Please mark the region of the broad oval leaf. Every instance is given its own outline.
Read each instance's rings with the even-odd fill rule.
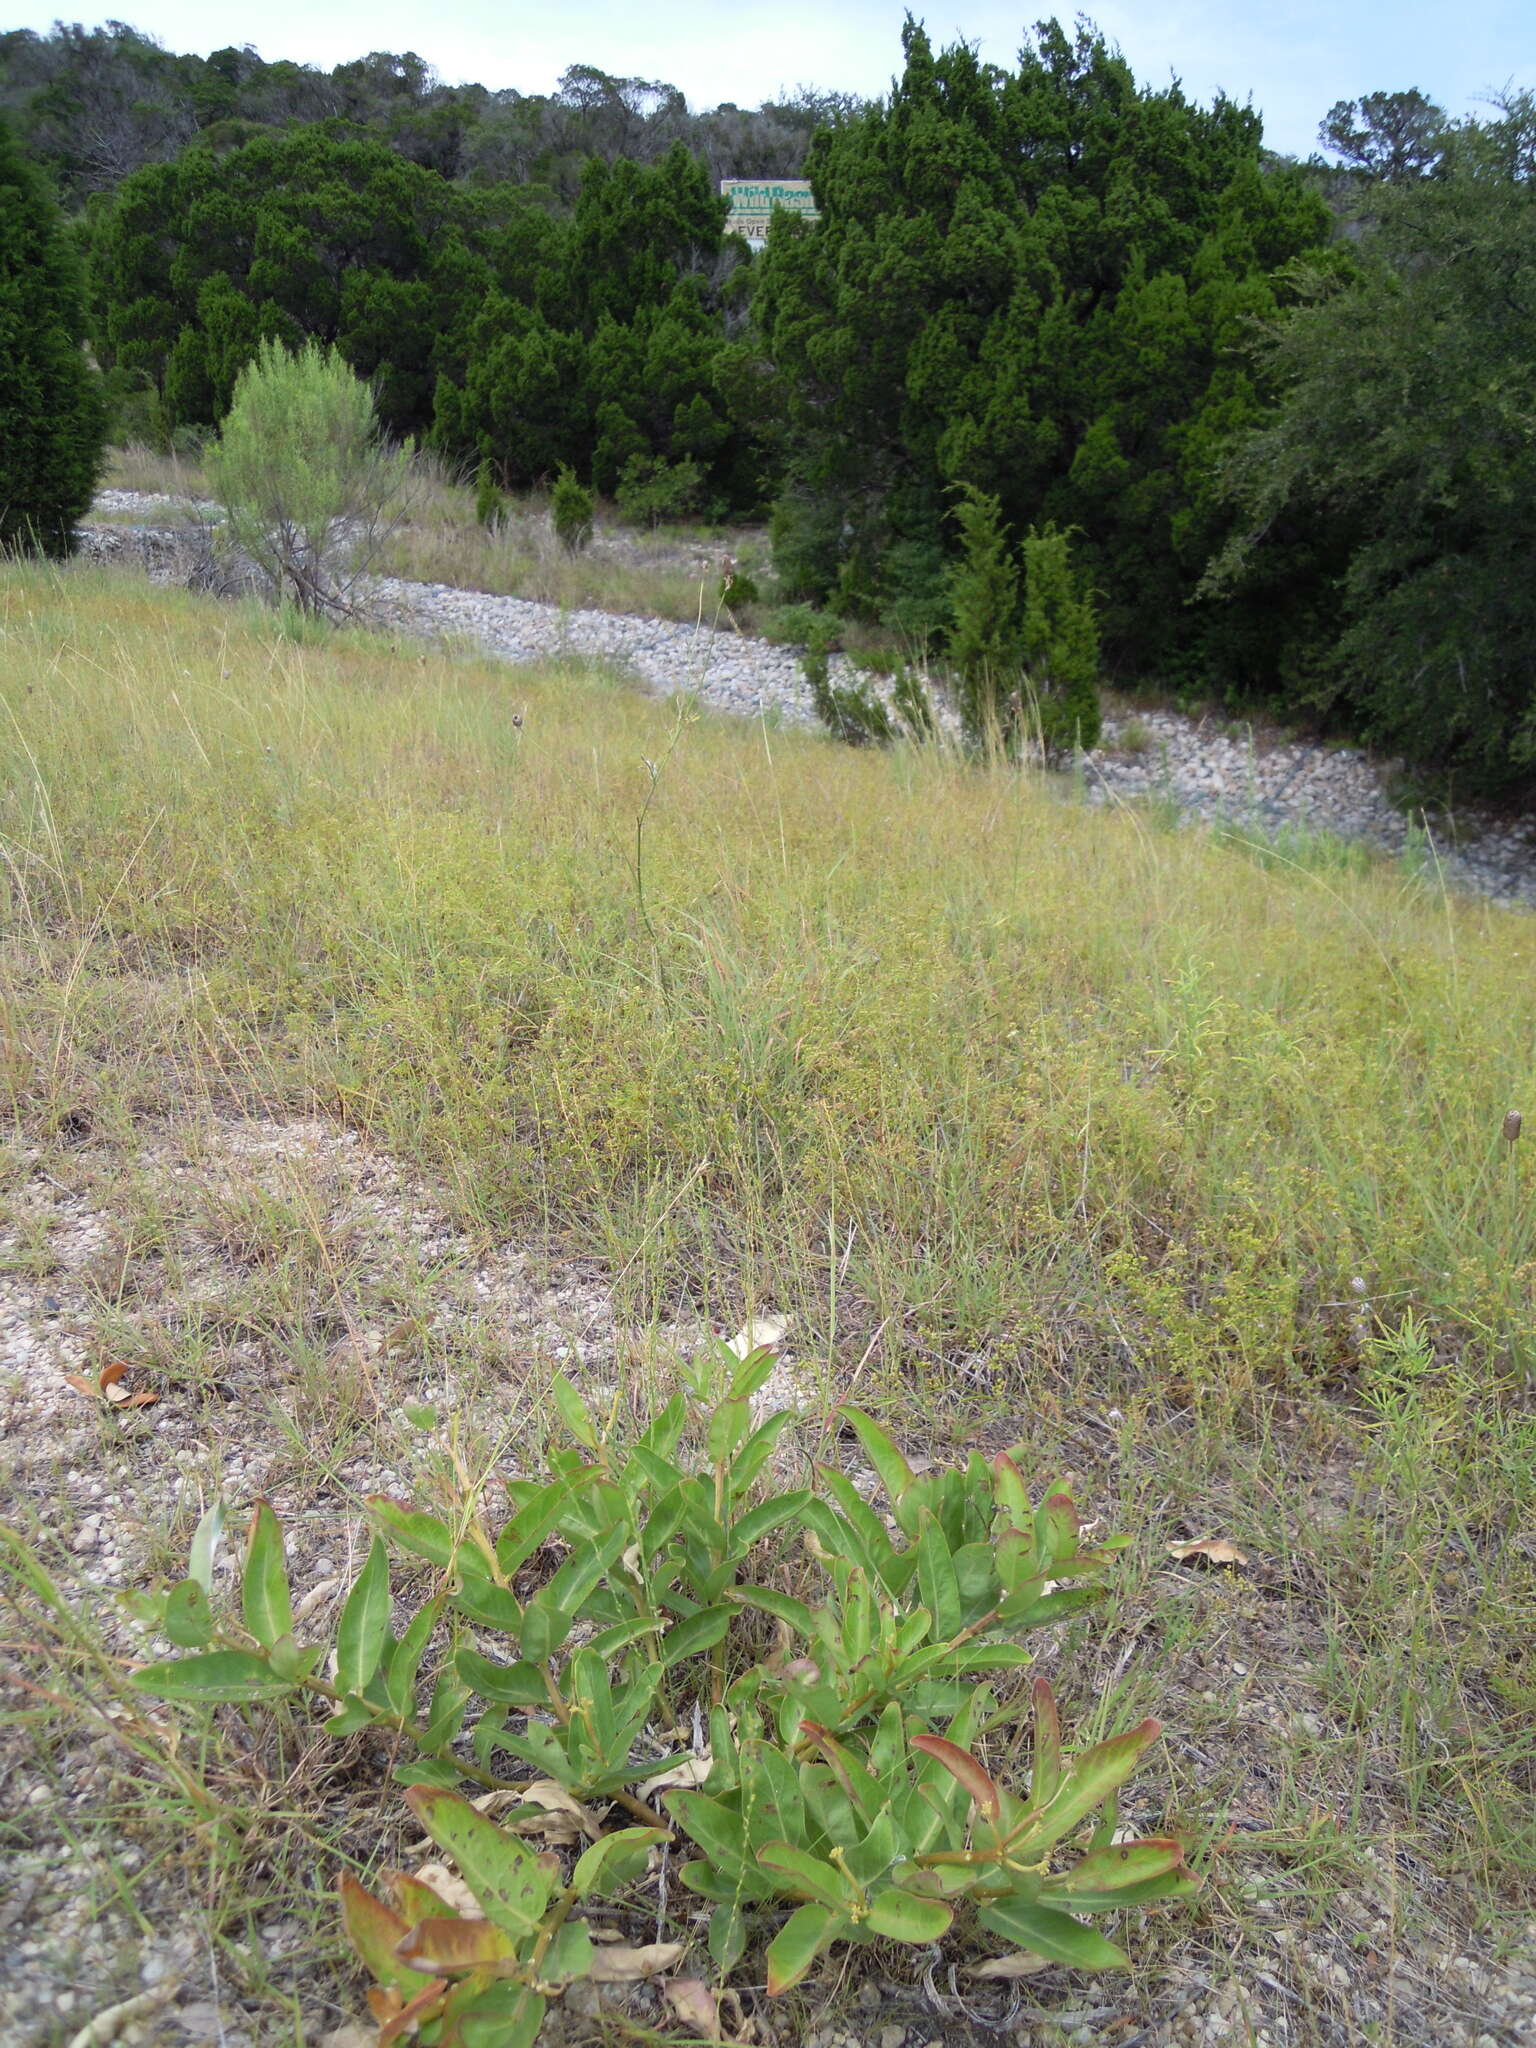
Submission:
[[[712,1465],[726,1464],[751,1425],[752,1415],[749,1401],[744,1398],[722,1401],[711,1414],[706,1434],[705,1454]]]
[[[1068,1833],[1073,1827],[1112,1793],[1130,1776],[1145,1751],[1161,1733],[1160,1723],[1149,1718],[1129,1730],[1096,1745],[1072,1759],[1054,1796],[1031,1815],[1028,1830],[1017,1846],[1034,1860]]]
[[[1075,1968],[1094,1970],[1129,1966],[1127,1955],[1096,1931],[1059,1910],[1014,1896],[990,1903],[978,1916],[982,1925],[1013,1944]]]
[[[892,1439],[864,1411],[845,1403],[837,1412],[849,1422],[894,1509],[912,1483],[914,1475],[910,1466]]]
[[[772,1841],[760,1850],[758,1860],[762,1867],[774,1873],[784,1881],[778,1888],[793,1896],[811,1899],[838,1910],[858,1902],[861,1889],[843,1870],[786,1842]]]
[[[266,1658],[248,1651],[224,1650],[148,1664],[130,1674],[130,1684],[155,1697],[204,1703],[245,1703],[282,1698],[293,1690],[292,1684],[275,1676]]]
[[[718,1605],[701,1609],[669,1630],[661,1643],[660,1652],[663,1663],[668,1668],[691,1656],[702,1654],[722,1642],[729,1630],[736,1609],[728,1605]]]
[[[549,1989],[561,1988],[592,1973],[594,1959],[594,1946],[586,1925],[579,1920],[567,1919],[558,1929],[546,1953],[540,1969],[539,1982]]]
[[[740,1815],[703,1793],[677,1789],[664,1795],[663,1804],[715,1869],[733,1881],[748,1876],[746,1828]],[[754,1882],[750,1896],[760,1896],[761,1886]]]
[[[394,1782],[406,1786],[430,1786],[453,1790],[463,1782],[463,1774],[456,1769],[453,1764],[444,1760],[427,1757],[400,1763],[390,1772]]]
[[[336,1685],[343,1694],[363,1691],[378,1670],[388,1633],[391,1614],[391,1597],[387,1551],[382,1539],[375,1534],[367,1558],[344,1603],[339,1621],[336,1643]]]
[[[734,1523],[732,1533],[735,1549],[743,1553],[763,1537],[800,1515],[812,1497],[809,1489],[802,1489],[775,1496],[749,1511]]]
[[[747,1931],[745,1917],[739,1905],[733,1902],[718,1904],[710,1917],[707,1941],[710,1956],[722,1977],[728,1974],[745,1952],[747,1945]]]
[[[437,1844],[448,1852],[475,1894],[488,1918],[510,1933],[521,1936],[532,1933],[548,1904],[556,1880],[545,1865],[514,1835],[501,1828],[456,1793],[414,1785],[405,1795],[409,1807]]]
[[[464,1644],[455,1652],[454,1663],[459,1676],[483,1698],[503,1705],[524,1706],[548,1706],[549,1694],[543,1673],[537,1665],[524,1661],[507,1664],[488,1659]]]
[[[207,1589],[197,1578],[189,1576],[172,1589],[166,1599],[161,1625],[164,1634],[178,1648],[201,1649],[210,1641],[213,1633],[213,1616]]]
[[[201,1518],[194,1533],[189,1554],[188,1575],[202,1586],[205,1593],[211,1592],[211,1584],[213,1563],[223,1533],[225,1518],[222,1501],[216,1499]]]
[[[872,1899],[864,1923],[871,1931],[883,1937],[909,1943],[925,1944],[937,1941],[947,1932],[953,1920],[953,1909],[939,1900],[921,1897],[902,1891],[888,1888]]]
[[[965,1624],[961,1594],[948,1542],[938,1522],[932,1516],[924,1516],[916,1543],[918,1580],[922,1599],[933,1615],[933,1633],[936,1641],[948,1642],[958,1635]]]
[[[587,1406],[571,1381],[564,1374],[556,1373],[552,1389],[556,1407],[568,1431],[580,1444],[589,1449],[598,1449],[599,1435]]]
[[[402,1937],[396,1948],[397,1957],[406,1965],[430,1975],[441,1976],[456,1974],[495,1964],[516,1955],[519,1944],[508,1932],[488,1919],[432,1916],[421,1920]]]
[[[595,1892],[616,1890],[640,1877],[646,1869],[651,1847],[669,1838],[669,1832],[662,1828],[636,1826],[605,1835],[584,1851],[577,1861],[570,1882],[577,1895],[584,1898]]]
[[[397,1954],[398,1944],[407,1938],[410,1931],[408,1922],[349,1875],[340,1879],[339,1893],[344,1930],[352,1946],[377,1983],[394,1987],[409,1999],[430,1981],[429,1977],[404,1965]]]
[[[547,2006],[545,1997],[522,1985],[495,1984],[479,1991],[453,2014],[461,2048],[534,2048]]]
[[[785,1623],[802,1635],[812,1637],[816,1632],[816,1620],[810,1607],[803,1601],[774,1589],[743,1586],[732,1590],[731,1597],[739,1603],[756,1608]]]
[[[257,1503],[249,1527],[242,1581],[242,1606],[245,1623],[251,1634],[267,1649],[291,1633],[294,1624],[281,1525],[270,1504],[263,1500]]]
[[[947,1770],[995,1824],[1001,1814],[1001,1799],[998,1785],[971,1754],[946,1738],[919,1733],[912,1738],[911,1747],[930,1756]]]
[[[767,1989],[771,1996],[781,1995],[803,1979],[819,1955],[853,1925],[847,1915],[836,1909],[819,1903],[805,1903],[793,1913],[770,1945],[767,1954]]]
[[[1070,1869],[1044,1879],[1039,1898],[1058,1902],[1071,1912],[1111,1911],[1161,1898],[1191,1895],[1198,1883],[1186,1864],[1183,1845],[1175,1839],[1152,1838],[1105,1846],[1088,1852]]]

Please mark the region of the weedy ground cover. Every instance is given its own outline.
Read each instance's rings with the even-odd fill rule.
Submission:
[[[470,1491],[501,1517],[556,1420],[562,1369],[618,1444],[636,1440],[715,1328],[778,1317],[805,1415],[792,1457],[862,1472],[852,1401],[919,1462],[1027,1447],[1030,1485],[1067,1474],[1082,1510],[1132,1538],[1104,1602],[1041,1639],[1035,1662],[1088,1742],[1151,1713],[1166,1731],[1135,1784],[1134,1825],[1177,1822],[1202,1889],[1136,1933],[1129,1983],[1047,1972],[998,1987],[962,1974],[983,1951],[883,1945],[863,1970],[815,1969],[775,2007],[740,1993],[766,2039],[890,2023],[1055,2043],[1086,2025],[1149,2038],[1512,2042],[1530,2021],[1533,1890],[1533,1163],[1505,1116],[1528,1099],[1536,1040],[1529,919],[1443,896],[1426,877],[1274,857],[1065,802],[1036,780],[910,748],[877,758],[640,699],[591,674],[509,672],[352,633],[325,640],[95,572],[12,570],[0,596],[5,1151],[0,1196],[8,1522],[4,1831],[31,1956],[6,1995],[19,2040],[62,2043],[82,2022],[80,1955],[103,2002],[173,1983],[141,2038],[167,2041],[198,2001],[256,2040],[313,2040],[362,2005],[333,1910],[339,1870],[364,1884],[416,1834],[366,1729],[340,1750],[295,1706],[160,1707],[129,1682],[151,1641],[110,1596],[178,1582],[208,1506],[270,1497],[287,1530],[295,1631],[318,1642],[366,1556],[364,1496],[385,1493],[437,1514]],[[696,1897],[651,1895],[651,1942],[684,1942],[710,1975]],[[564,2025],[633,2035],[681,2023],[644,2003]]]
[[[563,544],[552,522],[549,493],[535,492],[505,498],[489,523],[477,517],[474,488],[428,454],[413,460],[412,480],[401,515],[377,557],[377,573],[553,604],[566,609],[595,609],[688,621],[715,617],[721,601],[722,564],[727,555],[747,566],[767,555],[761,532],[673,526],[654,531],[620,524],[608,509],[585,544],[575,549]],[[113,450],[106,484],[113,488],[202,499],[210,495],[207,476],[199,460],[130,447]],[[753,611],[743,606],[741,623],[748,624]]]

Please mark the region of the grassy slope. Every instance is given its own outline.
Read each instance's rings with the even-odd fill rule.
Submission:
[[[642,1331],[686,1307],[734,1326],[746,1312],[784,1312],[829,1398],[856,1386],[910,1444],[936,1451],[1021,1436],[1138,1544],[1122,1600],[1062,1673],[1075,1705],[1108,1717],[1153,1709],[1171,1726],[1171,1795],[1221,1854],[1198,1952],[1255,1944],[1285,1979],[1293,2040],[1359,2038],[1327,1959],[1410,1951],[1431,1923],[1494,1958],[1532,1898],[1533,1427],[1512,1384],[1533,1365],[1531,1157],[1499,1138],[1505,1110],[1532,1100],[1532,925],[1394,874],[1287,864],[1058,801],[1026,779],[675,715],[589,676],[509,674],[354,637],[299,645],[264,622],[91,574],[8,570],[0,587],[7,1111],[14,1140],[59,1157],[86,1123],[106,1156],[161,1118],[323,1115],[436,1176],[469,1234],[598,1264],[625,1324]],[[1173,1573],[1163,1544],[1220,1529],[1252,1555],[1247,1575]],[[1388,2039],[1441,2039],[1427,1989],[1389,2001]],[[1413,1307],[1429,1318],[1434,1350],[1369,1348]],[[1270,1930],[1306,1930],[1315,1970]],[[312,1484],[337,1490],[321,1445]]]

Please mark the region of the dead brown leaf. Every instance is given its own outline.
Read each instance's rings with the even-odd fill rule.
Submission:
[[[554,1780],[537,1779],[517,1788],[509,1803],[512,1827],[521,1834],[534,1833],[553,1843],[568,1844],[583,1839],[597,1841],[602,1831],[596,1815]],[[473,1803],[479,1808],[484,1803],[478,1798]]]
[[[727,1348],[740,1359],[745,1359],[754,1351],[762,1349],[776,1349],[782,1342],[787,1330],[787,1322],[774,1316],[751,1319],[728,1343]]]
[[[306,1620],[328,1599],[337,1592],[344,1582],[338,1574],[321,1579],[305,1593],[294,1608],[294,1622],[298,1623]]]
[[[641,1782],[637,1788],[639,1796],[648,1803],[654,1800],[655,1795],[667,1789],[695,1789],[705,1782],[712,1768],[712,1757],[708,1754],[687,1757],[676,1765]]]
[[[692,1977],[680,1977],[667,1980],[661,1987],[665,2000],[680,2023],[709,2040],[721,2039],[718,2004],[714,1993],[702,1980]]]
[[[657,1975],[673,1967],[684,1953],[684,1943],[666,1942],[637,1947],[625,1945],[607,1946],[596,1949],[591,1974],[592,1980],[604,1982],[634,1982]]]
[[[463,1879],[441,1862],[428,1862],[419,1867],[413,1874],[417,1882],[427,1885],[443,1902],[462,1914],[472,1917],[484,1917],[478,1900]]]
[[[132,1368],[121,1362],[114,1362],[103,1368],[95,1381],[83,1375],[65,1374],[63,1379],[73,1388],[91,1398],[100,1398],[117,1408],[138,1408],[155,1404],[160,1399],[159,1392],[149,1387],[134,1391],[122,1384]]]
[[[1013,1980],[1033,1976],[1050,1967],[1049,1959],[1029,1951],[1019,1951],[995,1958],[968,1968],[966,1974],[971,1977],[987,1980]]]
[[[1199,1540],[1167,1544],[1167,1554],[1180,1563],[1193,1558],[1204,1558],[1208,1563],[1241,1566],[1249,1563],[1248,1556],[1226,1538],[1209,1537]]]

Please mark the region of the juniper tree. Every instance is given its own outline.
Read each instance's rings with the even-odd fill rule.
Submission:
[[[81,279],[58,214],[38,172],[23,161],[4,124],[0,122],[0,551],[35,551],[59,557],[70,551],[75,523],[89,506],[100,470],[106,425],[100,380],[84,354],[84,306]]]

